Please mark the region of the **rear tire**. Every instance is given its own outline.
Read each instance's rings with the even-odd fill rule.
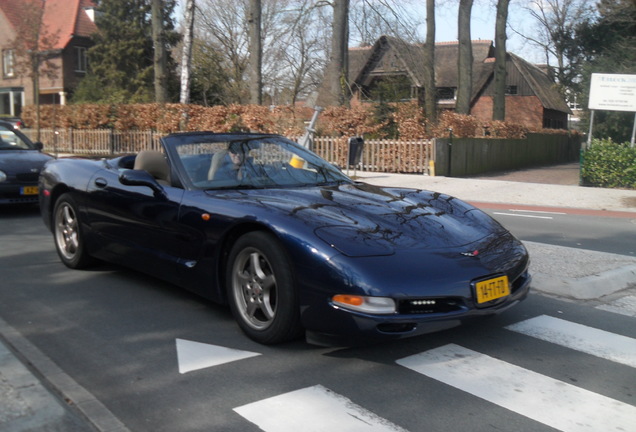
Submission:
[[[302,333],[297,292],[295,288],[293,276],[288,259],[282,247],[273,235],[263,232],[251,232],[238,239],[230,253],[226,273],[227,292],[230,307],[235,319],[245,334],[255,341],[265,344],[275,344],[298,338]]]
[[[84,237],[81,231],[81,224],[78,215],[78,208],[71,195],[67,193],[62,195],[57,201],[54,208],[53,217],[53,233],[57,252],[62,262],[68,267],[74,269],[79,269],[87,267],[95,261],[87,252]]]

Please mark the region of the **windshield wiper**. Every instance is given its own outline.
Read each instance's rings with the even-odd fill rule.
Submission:
[[[237,185],[231,185],[214,187],[210,187],[205,189],[206,191],[227,190],[231,190],[235,189],[236,190],[255,189],[264,188],[255,185],[247,184],[241,184]]]

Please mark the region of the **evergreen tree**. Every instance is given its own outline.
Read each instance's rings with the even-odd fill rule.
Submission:
[[[89,67],[87,75],[73,96],[73,102],[136,103],[154,101],[154,73],[153,62],[154,54],[151,17],[151,0],[99,0],[98,5],[98,14],[95,21],[99,31],[93,36],[94,46],[88,50]],[[163,11],[165,38],[168,53],[178,40],[171,17],[177,0],[164,0],[165,9]],[[171,57],[168,60],[168,76],[169,97],[172,101],[178,93],[178,81],[175,75],[175,64]]]

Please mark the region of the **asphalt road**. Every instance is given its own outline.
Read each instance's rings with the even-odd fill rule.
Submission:
[[[312,347],[301,341],[270,347],[258,345],[241,334],[228,310],[151,277],[106,264],[84,271],[69,270],[58,261],[50,234],[44,228],[35,209],[0,212],[0,269],[0,316],[54,362],[75,382],[108,408],[131,431],[250,431],[345,430],[350,426],[358,430],[393,431],[485,431],[504,430],[527,431],[582,430],[609,430],[612,426],[632,431],[636,410],[636,379],[634,357],[636,330],[633,317],[619,315],[589,306],[532,294],[528,300],[500,316],[436,334],[381,345],[345,349]],[[462,376],[461,384],[453,380],[453,370]],[[575,241],[576,233],[566,235]]]
[[[530,241],[554,245],[632,256],[636,256],[636,218],[618,218],[594,216],[590,216],[568,213],[568,209],[554,211],[519,209],[512,205],[503,209],[483,209],[523,241]]]

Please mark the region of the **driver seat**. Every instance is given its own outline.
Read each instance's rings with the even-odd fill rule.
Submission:
[[[216,175],[220,168],[228,152],[227,150],[222,150],[214,153],[211,162],[210,167],[208,173],[208,180],[214,180]]]
[[[145,170],[155,178],[159,184],[166,185],[170,185],[170,171],[168,163],[163,153],[151,150],[144,150],[139,152],[135,159],[133,169],[138,170]]]

